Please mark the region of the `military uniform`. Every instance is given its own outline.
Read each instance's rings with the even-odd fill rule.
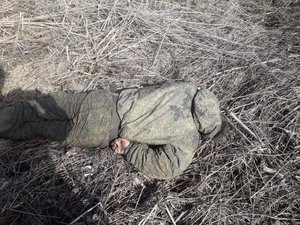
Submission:
[[[200,134],[212,137],[220,130],[221,122],[219,104],[215,96],[210,92],[205,89],[199,89],[194,84],[186,82],[170,82],[140,89],[132,89],[121,91],[119,98],[117,108],[121,119],[121,123],[119,131],[119,136],[132,142],[125,154],[125,159],[135,166],[136,168],[149,177],[163,179],[171,178],[180,174],[185,170],[192,161],[194,154],[201,142]]]
[[[148,177],[162,179],[169,179],[182,173],[190,164],[197,149],[201,142],[201,136],[213,137],[220,130],[221,122],[219,104],[215,96],[205,89],[199,89],[194,84],[187,82],[167,82],[162,84],[141,88],[126,89],[120,92],[118,96],[104,90],[73,94],[74,93],[59,93],[27,102],[23,102],[0,110],[0,137],[14,139],[25,139],[39,137],[62,141],[68,144],[89,147],[99,146],[105,148],[116,132],[119,137],[129,140],[131,144],[127,147],[124,158]],[[119,115],[119,120],[116,124],[115,114]]]
[[[80,93],[64,92],[60,92],[52,94],[26,102],[20,102],[12,106],[4,108],[0,110],[0,138],[16,140],[24,140],[32,138],[44,138],[52,140],[64,142],[66,144],[83,147],[107,147],[111,130],[113,130],[112,115],[113,103],[118,99],[105,90],[98,90]],[[114,129],[117,129],[116,124]]]

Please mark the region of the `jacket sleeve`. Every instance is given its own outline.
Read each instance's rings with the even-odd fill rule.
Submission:
[[[194,153],[196,149],[194,149],[185,153],[180,148],[176,147],[171,144],[161,145],[149,145],[142,143],[131,143],[131,144],[125,154],[125,159],[129,162],[141,172],[147,176],[151,178],[162,179],[169,179],[174,177],[182,173],[186,169],[193,159]]]

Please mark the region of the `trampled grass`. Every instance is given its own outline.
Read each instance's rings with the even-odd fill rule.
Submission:
[[[168,80],[189,80],[214,92],[227,112],[231,127],[229,132],[217,143],[209,142],[199,149],[192,164],[181,176],[169,181],[149,180],[110,151],[99,149],[81,149],[41,140],[35,140],[16,143],[0,140],[0,224],[10,225],[71,224],[175,224],[179,225],[234,224],[300,224],[300,125],[299,121],[300,83],[300,6],[298,1],[258,1],[254,0],[200,1],[96,0],[29,0],[25,1],[3,0],[0,4],[0,46],[2,106],[46,93],[64,90],[81,91],[107,87],[114,82],[118,88],[136,87]]]

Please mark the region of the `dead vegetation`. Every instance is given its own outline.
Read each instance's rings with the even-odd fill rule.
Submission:
[[[205,1],[164,1],[54,0],[28,1],[2,0],[0,4],[0,51],[3,105],[41,94],[61,90],[71,90],[80,91],[102,87],[107,88],[110,83],[115,83],[118,87],[139,86],[168,80],[185,79],[207,87],[219,97],[231,123],[231,131],[218,143],[208,143],[200,148],[193,163],[183,175],[169,181],[148,180],[109,151],[98,149],[81,149],[61,146],[57,143],[33,140],[27,142],[13,143],[2,140],[0,148],[0,224],[10,225],[71,224],[182,224],[275,224],[300,224],[300,125],[299,121],[300,83],[300,6],[298,1],[259,1],[253,0]]]

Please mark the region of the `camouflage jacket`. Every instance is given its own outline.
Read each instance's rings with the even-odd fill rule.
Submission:
[[[119,136],[131,141],[130,146],[126,149],[125,158],[129,162],[144,174],[150,178],[167,179],[174,177],[182,173],[192,161],[194,155],[200,143],[200,137],[199,128],[195,122],[192,113],[193,101],[194,97],[197,92],[197,86],[191,83],[183,82],[167,82],[167,83],[151,86],[139,89],[130,89],[124,90],[120,93],[117,105],[117,110],[121,119],[121,123],[119,132]]]

